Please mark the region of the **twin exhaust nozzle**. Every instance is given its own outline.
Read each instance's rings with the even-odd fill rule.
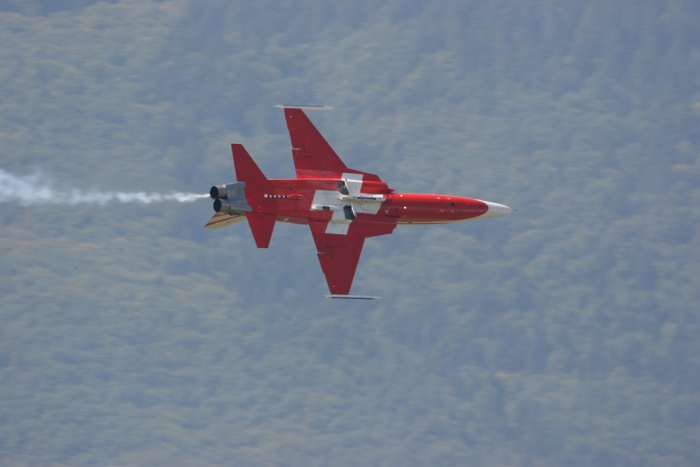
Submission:
[[[246,212],[252,210],[246,199],[245,190],[245,182],[238,182],[234,183],[214,186],[210,188],[210,196],[214,200],[213,207],[215,212],[236,215],[242,215]]]
[[[210,197],[214,200],[213,207],[215,212],[220,213],[225,213],[227,214],[231,212],[231,205],[227,199],[228,193],[226,185],[220,185],[218,186],[212,186],[210,190]]]
[[[228,194],[226,185],[221,185],[217,186],[212,186],[210,190],[210,197],[213,199],[226,199]]]

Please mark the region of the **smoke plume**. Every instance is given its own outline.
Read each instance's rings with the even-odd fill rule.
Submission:
[[[159,193],[148,192],[86,191],[75,189],[65,189],[57,188],[51,180],[39,173],[26,176],[17,176],[0,169],[0,202],[16,202],[24,206],[43,203],[64,204],[94,204],[103,205],[114,202],[126,203],[131,202],[146,204],[168,201],[185,202],[192,202],[198,199],[209,198],[208,194],[185,193],[181,192]]]

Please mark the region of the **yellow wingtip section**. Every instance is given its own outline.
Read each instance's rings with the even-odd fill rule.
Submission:
[[[246,217],[241,215],[231,215],[224,213],[215,213],[214,215],[204,227],[204,228],[215,229],[221,228],[241,221],[246,219]]]

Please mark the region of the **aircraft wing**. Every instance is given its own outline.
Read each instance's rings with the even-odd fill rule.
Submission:
[[[293,157],[297,178],[333,178],[338,179],[343,178],[343,173],[354,173],[366,175],[362,178],[367,181],[381,181],[378,176],[348,168],[309,119],[301,108],[285,106],[279,106],[284,110],[285,118],[291,140]]]
[[[350,224],[347,234],[326,233],[328,229],[328,222],[311,221],[309,224],[317,249],[319,260],[331,293],[335,295],[348,295],[352,284],[365,239],[369,237],[391,234],[396,225],[395,221],[384,224],[366,225],[359,225],[354,222]]]

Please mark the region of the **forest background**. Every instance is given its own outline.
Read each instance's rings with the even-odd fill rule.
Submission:
[[[20,177],[32,176],[57,190],[206,193],[211,185],[235,181],[229,143],[242,142],[270,178],[293,175],[289,141],[279,104],[324,104],[337,110],[309,115],[349,167],[378,174],[396,190],[458,194],[503,203],[519,211],[507,217],[458,225],[405,227],[367,242],[352,291],[382,297],[381,302],[337,303],[319,298],[327,291],[308,228],[277,224],[269,251],[256,249],[246,222],[214,232],[201,228],[213,213],[210,202],[137,204],[0,203],[0,464],[4,466],[561,466],[696,466],[700,464],[700,6],[696,0],[438,0],[160,1],[0,0],[0,169]]]

